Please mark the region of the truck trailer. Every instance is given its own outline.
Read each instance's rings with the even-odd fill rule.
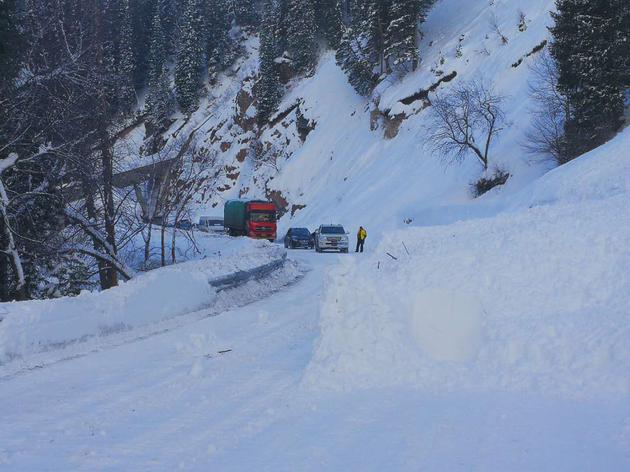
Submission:
[[[273,242],[277,236],[277,209],[274,203],[265,201],[255,200],[230,200],[225,203],[224,210],[224,225],[226,230],[230,236],[246,236],[256,239],[267,239]]]

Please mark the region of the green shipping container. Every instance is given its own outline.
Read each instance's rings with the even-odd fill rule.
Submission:
[[[239,200],[230,200],[225,203],[224,210],[224,226],[227,228],[243,231],[247,230],[246,226],[247,210],[248,201]]]

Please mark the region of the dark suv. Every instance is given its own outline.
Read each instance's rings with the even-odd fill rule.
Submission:
[[[285,248],[289,248],[293,249],[300,248],[310,249],[314,247],[314,243],[310,231],[306,228],[290,228],[287,232],[284,238],[284,244]]]

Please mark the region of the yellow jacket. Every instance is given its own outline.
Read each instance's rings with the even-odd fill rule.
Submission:
[[[362,240],[366,239],[367,235],[366,229],[360,228],[358,232],[357,237]]]

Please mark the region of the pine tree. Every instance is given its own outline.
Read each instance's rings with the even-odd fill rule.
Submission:
[[[159,9],[155,8],[153,13],[151,25],[151,37],[149,47],[148,75],[149,85],[157,83],[165,68],[166,50],[164,31],[162,27],[162,21]]]
[[[238,26],[255,26],[259,24],[259,19],[254,0],[230,0],[231,4],[230,9],[233,16]]]
[[[346,73],[350,83],[360,95],[368,95],[376,84],[377,73],[385,73],[384,48],[385,31],[383,26],[386,22],[388,2],[376,0],[363,0],[355,3],[351,9],[351,25],[346,28],[336,55],[337,62]]]
[[[417,45],[418,34],[417,23],[420,12],[421,0],[393,0],[391,6],[391,17],[386,30],[386,37],[384,55],[384,60],[390,67],[394,68],[397,66],[409,64],[412,70],[416,70],[419,59],[419,55]]]
[[[286,29],[286,42],[289,55],[293,61],[293,66],[296,73],[301,74],[308,74],[312,72],[316,64],[317,58],[317,44],[315,38],[315,11],[311,0],[288,0],[287,9],[287,14],[285,19]]]
[[[625,0],[617,0],[615,7],[615,11],[619,14],[614,15],[618,22],[618,27],[619,35],[616,41],[617,48],[620,55],[621,67],[625,72],[623,80],[626,89],[630,88],[630,3]]]
[[[175,71],[175,89],[178,102],[182,110],[186,112],[191,112],[197,104],[201,82],[205,56],[204,45],[205,41],[204,34],[204,26],[201,14],[202,10],[198,0],[188,0],[184,12],[180,29],[181,33],[180,43]]]
[[[229,34],[231,28],[231,24],[228,0],[208,0],[206,7],[206,19],[205,26],[206,32],[208,61],[212,69],[216,71],[223,69],[233,60],[234,45]]]
[[[130,8],[132,35],[132,44],[134,60],[134,84],[139,89],[143,88],[147,85],[148,80],[150,49],[152,37],[151,31],[152,27],[154,9],[150,5],[151,0],[134,0],[129,4]]]
[[[602,144],[613,136],[622,123],[624,104],[623,93],[627,76],[627,55],[629,32],[623,28],[623,12],[628,10],[621,0],[556,0],[557,12],[551,13],[556,23],[551,29],[554,39],[551,49],[551,53],[557,63],[559,75],[558,90],[566,97],[570,107],[565,126],[565,140],[567,144],[567,158],[573,158]]]
[[[15,0],[0,0],[0,81],[4,84],[6,80],[15,76],[17,69],[18,56],[20,36],[16,27],[17,25],[15,5]]]
[[[315,16],[318,35],[326,40],[331,48],[338,49],[344,30],[342,7],[343,2],[340,0],[317,0],[315,3]]]
[[[118,100],[123,111],[131,110],[136,102],[136,96],[134,87],[135,67],[136,63],[135,61],[132,42],[133,40],[132,35],[131,12],[129,6],[129,0],[121,0],[120,23],[120,34],[117,55],[117,74],[119,78],[118,95]]]
[[[339,66],[344,70],[348,77],[348,81],[359,94],[366,96],[370,93],[376,83],[376,77],[373,70],[375,66],[370,59],[370,53],[364,48],[361,36],[356,32],[353,27],[348,27],[343,36],[338,51],[337,49],[336,60]]]
[[[272,114],[276,110],[281,98],[282,92],[275,60],[281,54],[278,45],[276,32],[280,23],[280,6],[276,0],[265,0],[263,8],[263,15],[261,23],[260,43],[259,78],[256,86],[257,106],[257,119],[260,126],[264,125]]]
[[[372,63],[377,67],[380,74],[389,72],[388,65],[385,59],[386,28],[390,21],[390,16],[391,0],[366,0],[362,6],[359,16],[359,29],[365,39],[367,48],[370,53]]]
[[[149,89],[146,101],[146,107],[148,114],[148,124],[152,127],[159,129],[172,109],[172,96],[169,83],[168,71],[165,65],[165,40],[162,27],[162,22],[159,9],[155,7],[153,16],[151,29],[152,33],[150,44],[148,67],[148,83]]]

